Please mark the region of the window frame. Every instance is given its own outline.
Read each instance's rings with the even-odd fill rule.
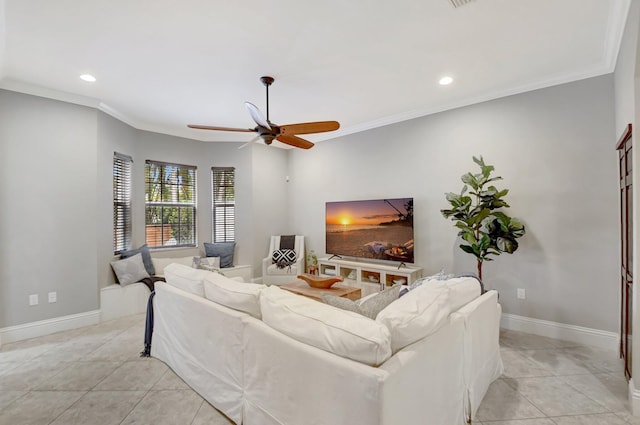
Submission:
[[[113,179],[113,246],[114,256],[131,248],[132,234],[132,177],[133,161],[132,157],[118,152],[114,152],[112,173]]]
[[[211,167],[212,199],[212,242],[216,243],[221,242],[235,242],[235,203],[235,167]],[[225,185],[218,183],[227,181]],[[232,189],[229,192],[228,188]]]
[[[166,162],[154,160],[145,160],[145,241],[150,249],[192,248],[197,246],[197,166]],[[159,218],[159,223],[150,222],[150,215],[153,214],[152,208],[160,211]],[[166,213],[172,214],[170,209],[177,209],[171,219],[178,219],[177,223],[166,223]],[[157,167],[160,175],[159,181],[150,177],[151,167]],[[152,227],[160,229],[160,237],[150,234],[149,229]],[[151,187],[157,185],[155,195],[161,199],[151,200],[152,195],[150,191]],[[166,173],[167,167],[175,168],[175,175],[169,177]],[[183,221],[182,212],[188,212],[187,217],[191,214],[191,222]],[[192,235],[187,242],[183,241],[182,230]],[[185,194],[191,194],[191,201],[183,201]],[[183,178],[188,177],[192,178],[191,182],[184,183]],[[167,228],[171,229],[169,235],[165,239]],[[172,200],[166,200],[164,196],[170,196]],[[176,226],[178,230],[178,236],[174,234]],[[174,239],[175,243],[166,243]],[[157,221],[159,214],[154,214]],[[160,245],[156,244],[159,239]]]

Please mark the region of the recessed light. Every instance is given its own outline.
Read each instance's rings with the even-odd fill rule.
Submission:
[[[93,75],[87,74],[82,74],[81,76],[80,74],[80,79],[87,82],[95,82],[96,80],[96,79]]]
[[[442,77],[439,81],[439,84],[442,85],[448,85],[452,83],[453,82],[453,78],[448,76],[444,76],[446,77]]]

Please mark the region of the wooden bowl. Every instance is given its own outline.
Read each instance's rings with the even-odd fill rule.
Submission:
[[[309,274],[303,274],[296,276],[300,279],[306,282],[310,286],[314,288],[327,289],[333,285],[338,282],[342,282],[344,278],[340,277],[323,277],[315,275]]]

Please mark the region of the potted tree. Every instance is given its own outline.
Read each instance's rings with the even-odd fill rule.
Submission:
[[[504,252],[511,254],[518,249],[517,239],[525,235],[525,227],[519,220],[508,216],[503,210],[510,207],[504,199],[508,193],[508,189],[500,190],[489,183],[503,179],[499,176],[492,177],[494,166],[486,165],[482,157],[478,158],[474,156],[473,160],[480,168],[480,173],[466,173],[460,178],[464,184],[460,194],[446,192],[446,198],[450,205],[450,209],[441,209],[444,218],[451,219],[459,230],[458,234],[464,242],[459,246],[464,252],[474,255],[477,260],[478,279],[482,280],[482,266],[485,261],[492,261],[491,256],[497,256]]]

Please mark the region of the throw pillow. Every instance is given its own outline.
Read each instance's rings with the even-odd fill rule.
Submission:
[[[216,273],[213,273],[204,278],[204,285],[205,297],[210,300],[235,310],[242,311],[247,313],[259,319],[261,318],[260,302],[259,301],[261,291],[266,288],[266,285],[240,282],[233,280]]]
[[[409,286],[409,290],[412,290],[418,287],[427,282],[432,281],[441,281],[450,279],[455,276],[452,274],[445,274],[444,269],[442,269],[439,273],[429,276],[421,278],[417,280],[410,285]]]
[[[206,257],[220,257],[220,267],[223,268],[233,267],[234,253],[235,246],[235,242],[223,242],[219,243],[204,243]]]
[[[155,275],[155,269],[151,258],[149,249],[146,243],[140,247],[136,249],[124,251],[120,253],[120,258],[123,259],[129,258],[139,253],[142,254],[142,259],[144,266],[146,270],[149,275]]]
[[[277,268],[282,269],[293,265],[296,263],[297,257],[296,252],[292,249],[278,249],[273,251],[272,258],[272,263],[276,264]]]
[[[119,260],[113,261],[111,263],[112,268],[117,278],[119,283],[123,286],[137,282],[150,276],[147,272],[142,259],[142,254],[138,253],[131,257]]]
[[[382,310],[398,298],[401,287],[401,285],[395,285],[372,296],[370,296],[354,302],[348,299],[328,294],[322,294],[322,298],[325,303],[341,309],[355,312],[374,320]]]
[[[376,318],[376,322],[384,324],[389,329],[391,337],[391,346],[394,353],[406,346],[419,340],[437,331],[446,321],[451,312],[449,295],[450,291],[445,282],[433,282],[427,285],[423,285],[411,291],[388,306]]]
[[[201,269],[211,271],[218,272],[220,268],[220,257],[200,257],[196,256],[198,257],[193,257],[193,262],[192,267],[197,269]]]

